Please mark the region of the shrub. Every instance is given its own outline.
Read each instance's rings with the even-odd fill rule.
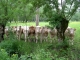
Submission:
[[[32,55],[33,56],[33,60],[51,60],[52,58],[51,57],[51,53],[47,51],[44,50],[46,49],[42,49],[38,48]]]
[[[18,60],[18,58],[17,54],[14,54],[10,57],[6,51],[5,49],[1,49],[0,47],[0,60]]]
[[[5,49],[10,56],[14,54],[18,54],[18,56],[20,56],[22,52],[20,51],[22,50],[20,50],[22,46],[21,47],[21,43],[17,40],[6,40],[0,43],[1,48]]]
[[[10,60],[10,57],[9,57],[7,52],[3,49],[0,48],[0,59],[3,60]]]

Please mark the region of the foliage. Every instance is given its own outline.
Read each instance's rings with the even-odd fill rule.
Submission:
[[[76,12],[75,14],[71,19],[71,21],[80,21],[80,12]]]
[[[10,57],[6,51],[5,49],[0,48],[0,59],[3,60],[18,60],[18,58],[17,54],[14,54]]]
[[[79,50],[77,50],[77,48],[71,46],[70,48],[68,48],[68,50],[66,51],[60,48],[59,48],[59,45],[56,45],[56,44],[51,44],[49,45],[49,43],[48,43],[48,46],[46,46],[48,49],[47,49],[43,47],[42,49],[41,44],[40,45],[38,43],[36,44],[37,45],[37,48],[36,49],[34,48],[35,50],[33,50],[33,52],[30,51],[30,54],[29,51],[25,49],[27,51],[24,54],[22,53],[20,57],[18,57],[18,53],[14,53],[14,54],[12,54],[10,57],[8,52],[6,51],[6,48],[2,49],[3,48],[3,45],[2,48],[0,49],[0,57],[2,60],[5,60],[6,59],[6,60],[30,60],[31,59],[31,60],[44,60],[45,59],[45,60],[52,60],[53,58],[54,60],[79,60],[80,58],[79,58],[80,54],[79,54]],[[56,45],[56,47],[52,49],[52,48],[50,48],[50,45],[52,45],[53,46]],[[28,47],[26,46],[27,49],[30,49],[28,47],[30,47],[31,44],[29,42]],[[22,49],[22,51],[25,51],[23,50],[24,48],[19,48]],[[9,51],[11,48],[8,48]],[[9,43],[6,43],[8,45]],[[25,46],[22,46],[22,47],[25,47]],[[5,41],[3,41],[4,43]],[[20,41],[22,43],[22,41]],[[44,46],[45,44],[43,45]],[[33,46],[31,47],[32,48]],[[15,52],[16,52],[16,49]],[[19,41],[17,43],[19,42]],[[12,43],[12,42],[11,42]],[[20,44],[21,45],[21,44]],[[37,44],[38,44],[38,45]],[[7,46],[6,47],[7,47]],[[14,48],[14,47],[13,48]],[[14,50],[14,49],[13,49]],[[31,49],[32,50],[32,49]]]
[[[16,5],[17,1],[7,0],[0,0],[0,23],[6,24],[13,15],[13,12],[15,8],[14,8]],[[12,4],[12,2],[13,2],[13,3]]]
[[[31,13],[32,9],[31,11],[32,5],[28,0],[22,0],[24,1],[20,0],[15,1],[17,0],[5,0],[7,1],[3,0],[0,0],[0,23],[2,23],[6,25],[7,22],[10,21],[24,21],[31,20],[31,18],[33,15],[32,11]]]
[[[45,49],[39,49],[39,48],[34,52],[33,53],[33,60],[45,60],[43,59],[47,60],[51,60],[52,58],[51,57],[51,53],[44,50]]]
[[[56,60],[80,60],[80,37],[79,33],[80,29],[80,22],[70,22],[69,26],[73,28],[76,28],[76,30],[74,38],[74,45],[68,47],[67,50],[67,51],[62,48],[62,46],[66,45],[66,44],[55,42],[51,43],[47,42],[39,43],[30,42],[18,41],[15,37],[15,40],[13,34],[10,32],[12,36],[11,35],[9,39],[6,39],[0,43],[0,48],[1,46],[0,51],[0,59],[5,60],[31,60],[29,59],[36,60],[44,60],[42,59],[47,60],[53,60],[51,59]],[[15,53],[11,54],[11,57],[10,54],[8,53],[13,52]],[[18,56],[18,53],[20,53],[20,56]]]
[[[66,20],[70,20],[71,18],[75,13],[79,6],[79,1],[75,0],[77,1],[73,0],[72,1],[68,0],[64,0],[66,1],[60,0],[61,1],[55,0],[54,1],[52,0],[51,1],[47,1],[44,7],[44,13],[46,16],[48,21],[52,27],[55,27],[56,25],[60,25],[60,21],[63,20],[63,21]],[[74,3],[74,4],[73,5],[73,3]]]
[[[9,58],[8,54],[5,50],[0,48],[0,59],[5,60],[9,60]]]

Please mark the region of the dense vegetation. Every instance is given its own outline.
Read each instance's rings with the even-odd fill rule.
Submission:
[[[63,46],[65,45],[56,41],[58,40],[54,40],[53,43],[47,42],[40,43],[38,42],[39,43],[32,42],[28,42],[20,41],[15,38],[14,34],[10,33],[10,38],[5,38],[5,40],[0,43],[0,59],[3,60],[79,60],[80,58],[80,42],[79,44],[80,40],[79,34],[80,26],[80,22],[70,22],[69,26],[75,28],[76,28],[76,30],[74,40],[74,45],[68,47],[70,48],[67,48],[67,51],[62,48],[62,46]]]

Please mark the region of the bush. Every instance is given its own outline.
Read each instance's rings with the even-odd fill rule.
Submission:
[[[37,49],[36,52],[34,52],[32,56],[33,56],[33,60],[51,60],[52,58],[51,57],[51,53],[47,51],[47,52],[43,49]]]
[[[4,40],[6,41],[2,41],[0,44],[0,46],[3,50],[4,48],[10,56],[14,54],[18,54],[19,58],[21,54],[25,54],[26,50],[27,50],[26,45],[26,43],[22,41],[14,40]]]
[[[79,53],[80,49],[77,49],[77,47],[69,45],[67,40],[63,41],[65,42],[59,42],[61,43],[57,42],[53,41],[53,42],[49,44],[49,42],[42,42],[44,43],[37,42],[39,43],[31,42],[26,42],[17,40],[14,36],[12,36],[8,39],[6,39],[0,43],[0,48],[1,46],[0,51],[0,59],[5,60],[80,60],[80,56],[79,58],[80,54],[80,51]],[[66,50],[62,48],[66,46],[68,48]]]
[[[0,59],[3,60],[11,60],[9,59],[10,57],[8,55],[8,54],[5,50],[0,48]]]
[[[20,56],[25,54],[27,51],[27,54],[29,54],[35,51],[37,45],[36,44],[31,42],[27,42],[16,40],[5,40],[1,42],[0,45],[1,48],[6,50],[9,55],[10,56],[14,54],[18,54],[18,57],[20,57]]]
[[[6,51],[5,49],[1,49],[0,47],[0,60],[18,60],[18,58],[17,54],[14,54],[10,57]]]

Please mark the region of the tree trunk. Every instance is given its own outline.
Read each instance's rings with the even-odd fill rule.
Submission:
[[[0,24],[0,43],[3,39],[4,41],[4,37],[5,29],[5,25],[4,24]]]
[[[65,35],[64,34],[66,29],[67,29],[69,21],[64,18],[60,21],[60,24],[56,26],[57,30],[57,34],[58,40],[64,42],[65,38]]]
[[[36,26],[40,25],[39,24],[39,8],[36,8]]]

